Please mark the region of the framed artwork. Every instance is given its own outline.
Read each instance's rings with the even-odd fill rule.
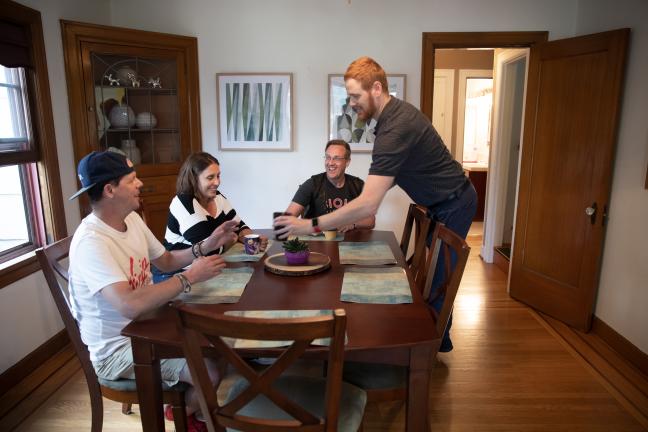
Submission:
[[[219,145],[220,150],[292,151],[292,73],[217,73],[217,86]]]
[[[352,110],[349,104],[342,74],[329,74],[328,79],[329,97],[328,101],[329,105],[328,113],[329,135],[329,139],[342,139],[350,144],[353,152],[370,152],[373,150],[375,120],[371,119],[368,123],[357,118],[357,114]],[[406,74],[387,74],[389,94],[405,101]]]

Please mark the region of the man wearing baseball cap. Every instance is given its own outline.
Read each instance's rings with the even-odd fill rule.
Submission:
[[[69,262],[70,292],[72,311],[79,324],[82,338],[88,347],[93,365],[99,377],[110,380],[122,378],[135,379],[130,339],[120,334],[123,327],[136,317],[166,303],[183,292],[190,292],[192,284],[218,276],[225,265],[221,255],[205,256],[208,252],[236,239],[234,221],[224,223],[202,242],[189,249],[168,252],[155,237],[136,212],[140,205],[140,189],[143,184],[137,177],[132,164],[125,156],[111,151],[90,153],[81,160],[78,167],[78,174],[82,187],[71,199],[87,192],[93,212],[84,218],[75,233],[70,247]],[[184,359],[167,359],[161,361],[162,380],[170,386],[182,381],[191,384],[192,380]],[[207,427],[192,414],[200,408],[192,386],[186,393],[186,397],[189,431],[204,431]],[[184,271],[159,284],[151,284],[151,264],[169,272],[189,266]],[[209,375],[215,384],[219,379],[217,369],[213,363]],[[165,414],[170,417],[168,406]]]

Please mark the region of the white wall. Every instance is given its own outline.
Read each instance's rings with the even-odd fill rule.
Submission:
[[[628,27],[632,29],[625,81],[625,86],[613,179],[609,216],[599,289],[595,315],[612,327],[644,352],[648,353],[648,259],[648,191],[644,187],[648,162],[648,125],[646,118],[648,107],[648,2],[641,0],[608,1],[604,0],[580,0],[576,30],[578,34],[588,34],[617,28]]]
[[[555,0],[541,6],[532,1],[503,0],[486,6],[477,1],[433,2],[429,1],[351,0],[320,1],[308,0],[250,0],[243,2],[197,0],[180,2],[171,0],[112,0],[113,25],[198,36],[200,77],[203,148],[220,158],[222,172],[222,191],[232,202],[247,223],[254,227],[270,227],[272,211],[285,210],[299,184],[311,175],[323,171],[323,147],[327,139],[327,74],[343,73],[350,62],[361,55],[372,55],[388,73],[407,73],[407,100],[418,107],[420,96],[421,40],[423,31],[440,31],[545,29],[559,35],[571,34],[575,17],[575,3]],[[217,139],[216,72],[292,72],[294,81],[294,132],[295,151],[289,153],[267,152],[219,152]],[[377,228],[391,230],[400,236],[409,198],[396,187],[387,196],[377,216]],[[370,161],[369,154],[357,154],[352,157],[350,173],[365,179]]]
[[[18,2],[41,12],[48,68],[58,155],[68,230],[71,234],[80,221],[77,203],[68,203],[67,199],[76,189],[76,179],[70,128],[61,33],[59,20],[63,19],[108,24],[110,15],[109,0],[97,0],[90,2],[83,0],[18,0]],[[0,290],[0,373],[13,365],[61,330],[63,326],[42,274],[38,272]]]
[[[322,169],[323,146],[327,137],[327,74],[343,72],[350,61],[361,55],[374,56],[389,73],[407,73],[407,100],[418,107],[420,89],[421,33],[425,31],[462,31],[549,30],[551,40],[583,33],[631,25],[644,32],[641,47],[646,52],[645,4],[638,0],[632,3],[645,13],[639,14],[630,9],[627,14],[611,0],[587,1],[580,9],[577,0],[494,0],[487,2],[476,0],[435,1],[425,0],[334,0],[248,0],[241,2],[218,0],[18,0],[42,12],[64,198],[70,196],[76,187],[60,31],[59,18],[195,36],[199,38],[199,57],[203,147],[221,160],[223,172],[222,189],[249,224],[256,227],[269,227],[272,211],[284,209],[301,181]],[[641,216],[646,220],[647,192],[641,188],[646,162],[646,137],[645,122],[635,120],[645,111],[646,85],[638,77],[648,69],[645,60],[640,60],[638,47],[633,49],[624,112],[614,186],[610,227],[597,315],[643,350],[648,352],[648,345],[640,329],[648,328],[648,319],[639,317],[648,294],[640,292],[640,281],[646,281],[647,253],[638,249],[631,254],[625,254],[631,239],[635,239]],[[217,72],[245,72],[285,71],[294,73],[295,147],[293,152],[217,152],[215,76]],[[40,274],[36,274],[0,291],[0,345],[4,354],[0,358],[0,371],[5,370],[62,328]],[[390,192],[378,215],[377,226],[400,234],[407,198],[400,190]],[[358,154],[353,157],[350,173],[366,177],[370,156]],[[65,202],[68,229],[71,234],[79,222],[77,203]],[[621,250],[633,263],[613,259]],[[623,291],[623,296],[614,301],[605,293]],[[590,11],[591,6],[601,9],[600,13]],[[17,330],[21,340],[16,342]]]

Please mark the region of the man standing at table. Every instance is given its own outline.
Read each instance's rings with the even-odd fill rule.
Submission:
[[[79,225],[71,242],[69,258],[70,295],[73,314],[78,322],[83,341],[88,347],[94,368],[100,378],[115,380],[122,378],[135,379],[132,351],[129,339],[119,333],[133,319],[166,303],[182,293],[191,292],[191,285],[218,276],[225,265],[221,255],[202,256],[208,252],[236,239],[234,220],[222,225],[205,240],[186,250],[169,252],[158,241],[136,212],[140,205],[139,199],[142,183],[137,177],[131,162],[117,152],[92,152],[80,161],[77,172],[83,187],[69,199],[73,199],[86,192],[90,200],[92,211]],[[185,359],[167,359],[160,362],[162,380],[170,386],[182,381],[191,384],[192,380]],[[186,397],[189,431],[206,431],[205,424],[197,420],[193,414],[200,407],[192,386],[186,393]],[[150,263],[166,271],[173,271],[191,264],[188,269],[161,283],[151,284]],[[212,363],[209,376],[215,384],[220,380],[217,369]],[[172,418],[168,406],[165,415]]]
[[[299,219],[289,216],[283,216],[275,219],[275,225],[285,227],[276,232],[280,235],[303,235],[353,223],[364,218],[375,215],[387,191],[394,185],[400,186],[414,202],[427,207],[433,220],[442,222],[450,229],[465,239],[476,211],[477,203],[477,192],[464,174],[461,165],[451,156],[439,135],[430,122],[420,111],[408,103],[391,96],[388,92],[386,75],[380,64],[368,57],[361,57],[350,64],[344,76],[346,89],[352,107],[360,119],[367,121],[372,117],[377,121],[372,161],[363,191],[360,196],[343,207],[327,215],[310,219]],[[446,352],[453,348],[449,337],[450,321],[439,351]],[[437,289],[440,282],[436,271],[431,293]],[[432,304],[438,311],[441,307],[443,298]],[[442,268],[442,259],[438,259],[437,269]]]
[[[364,185],[364,181],[357,177],[345,173],[351,161],[351,149],[348,143],[342,140],[336,139],[328,142],[325,147],[325,172],[312,176],[300,186],[286,212],[292,215],[308,218],[318,217],[331,212],[343,206],[360,195]],[[370,216],[353,223],[338,227],[338,231],[345,232],[358,228],[373,228],[375,224],[375,216]]]

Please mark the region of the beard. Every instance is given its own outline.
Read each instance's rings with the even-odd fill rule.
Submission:
[[[373,99],[369,96],[367,107],[355,107],[354,110],[356,113],[358,118],[366,122],[373,117],[376,111],[376,107]],[[357,108],[360,108],[359,112]]]

